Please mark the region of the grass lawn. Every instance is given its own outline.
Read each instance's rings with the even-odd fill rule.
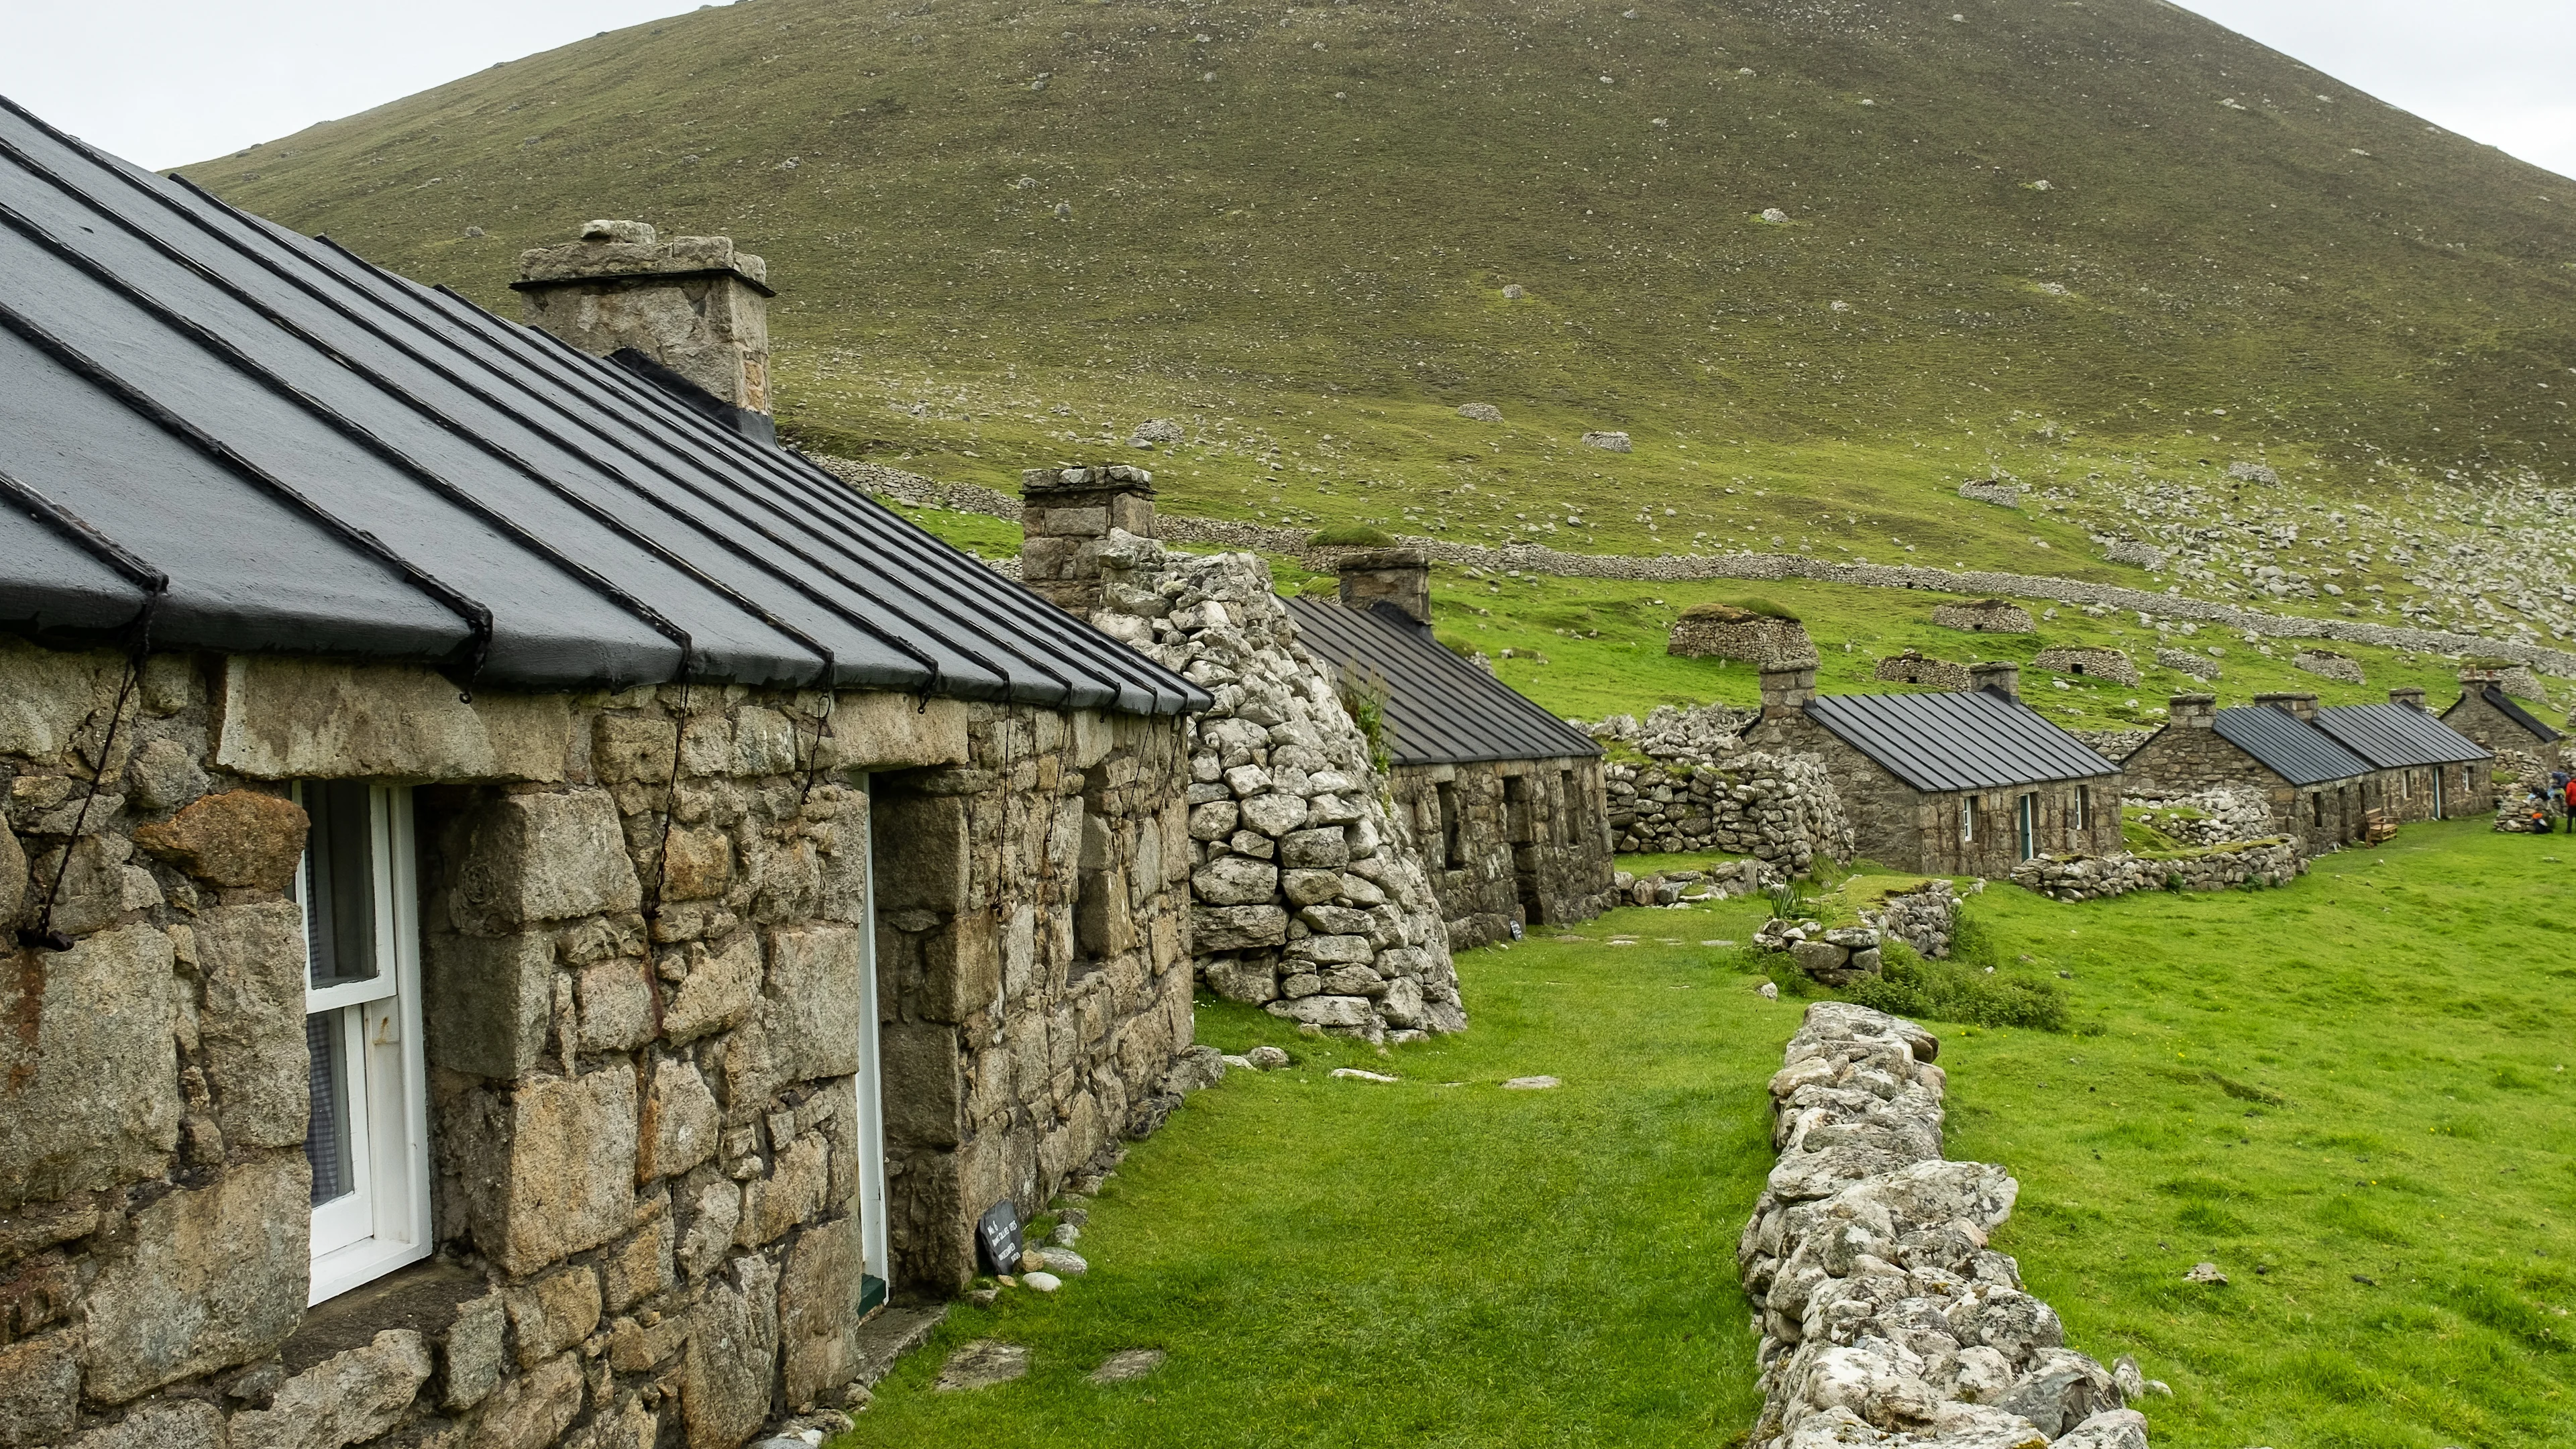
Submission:
[[[1271,1040],[1299,1055],[1291,1071],[1230,1077],[1189,1104],[1109,1182],[1080,1246],[1097,1266],[1053,1298],[1013,1290],[991,1310],[957,1309],[931,1349],[901,1366],[860,1421],[851,1445],[1727,1445],[1755,1416],[1751,1339],[1731,1248],[1770,1161],[1762,1090],[1800,1005],[1761,1001],[1741,952],[1699,943],[1748,937],[1762,907],[1740,900],[1688,911],[1625,910],[1556,938],[1462,956],[1471,1032],[1392,1054],[1295,1036],[1256,1012],[1203,1003],[1199,1036],[1232,1051]],[[2003,1162],[2023,1181],[2020,1211],[1997,1240],[2066,1320],[2072,1344],[2106,1359],[2126,1350],[2179,1393],[2148,1404],[2159,1446],[2535,1446],[2576,1441],[2576,1235],[2568,1225],[2576,1162],[2564,1003],[2576,971],[2561,900],[2576,880],[2576,848],[2461,825],[2410,827],[2393,846],[2331,857],[2286,889],[2062,905],[1999,886],[1971,903],[2007,972],[2064,980],[2082,1035],[1946,1025],[1952,1155]],[[1025,1381],[962,1395],[928,1389],[947,1350],[986,1335],[1031,1345],[1036,1367]],[[1113,1350],[1160,1346],[1172,1359],[1146,1379],[1102,1390],[1082,1377]],[[1554,1092],[1503,1092],[1497,1082],[1531,1072],[1564,1077]],[[1400,1074],[1394,1086],[1329,1078],[1344,1063]],[[2229,1273],[2224,1288],[2181,1281],[2203,1259]]]

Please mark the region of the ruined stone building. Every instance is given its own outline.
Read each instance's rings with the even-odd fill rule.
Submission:
[[[2438,716],[2442,723],[2524,774],[2545,774],[2548,770],[2562,767],[2567,758],[2565,734],[2534,715],[2508,694],[2501,684],[2498,671],[2471,669],[2461,671],[2462,696]],[[2414,702],[2423,703],[2419,691]]]
[[[1817,664],[1817,651],[1801,620],[1713,602],[1692,605],[1684,609],[1669,630],[1667,653],[1679,657],[1713,657],[1767,665]]]
[[[612,229],[541,259],[549,283],[601,265],[590,315],[627,309],[675,332],[653,372],[606,361],[92,151],[12,108],[0,117],[0,624],[1,910],[16,931],[0,1031],[0,1445],[118,1449],[349,1445],[727,1449],[844,1394],[858,1320],[889,1291],[948,1294],[972,1273],[974,1219],[1005,1197],[1033,1209],[1155,1097],[1190,1028],[1184,720],[1210,693],[1002,580],[715,409],[761,410],[751,288],[729,297],[733,335],[697,334],[688,291],[758,279],[758,265],[714,238],[658,245]]]
[[[1587,920],[1607,908],[1615,874],[1600,747],[1584,734],[1438,642],[1432,633],[1428,559],[1417,550],[1387,549],[1350,554],[1339,560],[1337,597],[1288,600],[1306,649],[1339,675],[1344,694],[1378,708],[1394,803],[1405,814],[1456,949],[1508,938],[1513,927]]]
[[[1765,670],[1762,676],[1763,713],[1752,742],[1821,759],[1840,799],[1860,855],[1898,869],[2006,879],[2014,866],[2041,855],[2106,854],[2121,849],[2119,769],[2020,701],[2017,665],[1985,662],[1971,667],[1978,687],[1964,692],[1818,696],[1813,668]]]
[[[2390,703],[2316,708],[2314,695],[2298,696],[2320,730],[2369,762],[2375,771],[2370,806],[2395,823],[2487,816],[2496,807],[2495,754],[2452,728],[2425,708],[2420,688],[2392,689]]]
[[[2367,812],[2376,807],[2376,771],[2370,762],[2315,727],[2314,695],[2266,694],[2250,705],[2220,709],[2210,694],[2180,694],[2170,698],[2166,724],[2124,759],[2122,769],[2133,786],[2180,794],[2221,786],[2240,787],[2263,799],[2269,811],[2268,833],[2296,839],[2305,855],[2365,838]]]

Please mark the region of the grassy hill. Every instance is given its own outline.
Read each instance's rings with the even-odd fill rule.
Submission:
[[[2340,567],[2335,550],[2277,544],[2278,520],[2375,504],[2402,535],[2537,570],[2503,617],[2456,578],[2416,583],[2383,569],[2384,600],[2486,627],[2568,631],[2565,456],[2576,434],[2576,185],[2435,128],[2177,8],[2147,0],[1952,0],[1961,10],[1810,0],[1594,5],[1455,0],[1246,8],[1204,3],[746,0],[584,40],[188,171],[230,199],[511,314],[515,255],[602,214],[733,236],[771,259],[783,421],[812,446],[999,485],[1026,463],[1126,455],[1137,422],[1168,415],[1188,433],[1156,463],[1170,509],[1622,551],[1795,547],[2150,582],[2101,558],[2100,538],[2139,535],[2178,496],[2211,528],[2194,590],[2235,592],[2241,566]],[[1994,471],[2054,492],[2054,506],[2011,512],[1957,498],[1957,482]],[[1633,453],[1583,446],[1589,430],[1629,432]],[[2248,462],[2275,470],[2277,490],[2226,476]],[[1460,417],[1469,401],[1498,405],[1501,424]]]

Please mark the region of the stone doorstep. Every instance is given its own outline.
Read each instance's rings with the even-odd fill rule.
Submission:
[[[871,1389],[886,1376],[903,1356],[921,1347],[945,1321],[949,1305],[941,1304],[924,1307],[886,1307],[861,1323],[853,1332],[853,1354],[857,1369],[854,1380]]]

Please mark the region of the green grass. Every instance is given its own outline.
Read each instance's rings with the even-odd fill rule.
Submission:
[[[1958,25],[1937,13],[1717,3],[1638,12],[1451,0],[1235,12],[1158,0],[880,7],[756,0],[617,30],[187,169],[230,200],[512,314],[515,257],[603,214],[728,235],[770,260],[780,423],[811,445],[1010,489],[1024,465],[1143,458],[1174,505],[1304,529],[1349,525],[1620,553],[1763,547],[2162,584],[2102,559],[2087,530],[2119,523],[2115,486],[2211,488],[2208,525],[2247,537],[2275,501],[2307,528],[2277,562],[2312,571],[2344,564],[2310,505],[2403,513],[2416,541],[2484,538],[2488,484],[2564,480],[2576,355],[2576,185],[2434,128],[2170,5],[1999,0]],[[2055,493],[2009,509],[1957,498],[1956,484],[2000,472]],[[1188,440],[1141,456],[1129,432],[1150,416],[1179,420]],[[2230,484],[2237,460],[2279,468],[2280,493]],[[1592,429],[1626,430],[1631,454],[1583,446]],[[1499,405],[1501,424],[1460,417],[1465,402]],[[2383,566],[2390,604],[2418,593]]]
[[[990,1311],[959,1307],[930,1349],[899,1367],[848,1443],[865,1446],[1693,1445],[1731,1442],[1755,1414],[1751,1348],[1731,1247],[1770,1162],[1762,1088],[1801,1007],[1758,999],[1734,952],[1698,943],[1750,935],[1759,902],[1677,911],[1624,910],[1566,933],[1459,958],[1473,1024],[1466,1036],[1393,1052],[1297,1037],[1257,1012],[1202,1002],[1199,1037],[1232,1050],[1276,1041],[1301,1059],[1275,1076],[1235,1075],[1194,1099],[1108,1183],[1080,1246],[1096,1267],[1052,1298],[1012,1290]],[[2003,1162],[2023,1183],[2019,1209],[1996,1239],[2067,1322],[2070,1343],[2105,1359],[2130,1351],[2178,1397],[2147,1402],[2158,1445],[2533,1449],[2576,1439],[2575,1093],[2566,1074],[2565,999],[2576,978],[2560,906],[2575,867],[2548,845],[2455,825],[2409,827],[2391,847],[2330,857],[2289,888],[2064,905],[1998,886],[1971,904],[1999,970],[2062,988],[2084,1033],[1942,1025],[1953,1156]],[[987,1335],[1033,1346],[1031,1378],[969,1395],[927,1391],[945,1351]],[[1144,1381],[1096,1390],[1081,1377],[1115,1349],[1164,1347],[1172,1360]],[[1499,1080],[1536,1072],[1565,1078],[1557,1092],[1503,1093]],[[1328,1078],[1340,1063],[1400,1074],[1392,1087]],[[2224,1288],[2181,1281],[2203,1259],[2229,1273]]]

